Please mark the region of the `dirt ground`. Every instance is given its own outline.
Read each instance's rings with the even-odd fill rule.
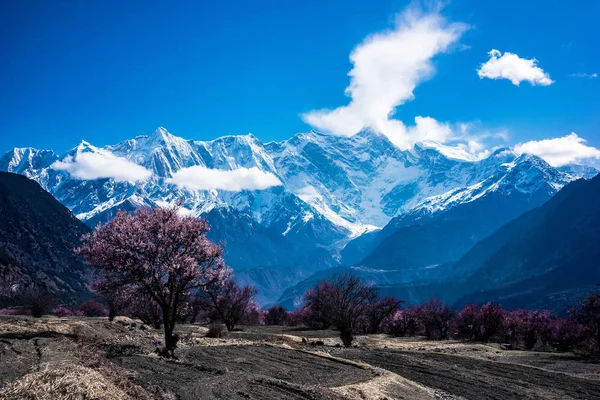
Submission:
[[[358,336],[355,347],[348,349],[342,347],[335,331],[313,331],[287,327],[244,327],[222,339],[205,338],[207,327],[196,325],[178,326],[181,337],[175,360],[160,358],[154,354],[155,343],[161,340],[161,332],[125,317],[111,323],[104,318],[65,318],[45,317],[40,319],[0,316],[0,399],[36,398],[22,394],[28,381],[51,380],[43,389],[53,391],[44,398],[61,399],[62,393],[73,392],[71,387],[62,387],[69,377],[55,378],[75,370],[79,374],[74,382],[103,380],[99,388],[113,391],[104,398],[146,399],[421,399],[600,399],[600,364],[582,359],[572,354],[502,350],[498,345],[477,344],[454,341],[428,341],[418,338],[392,338],[385,335]]]

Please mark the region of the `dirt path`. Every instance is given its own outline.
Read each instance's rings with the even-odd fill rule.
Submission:
[[[133,378],[136,383],[153,393],[160,395],[171,393],[179,399],[212,399],[216,398],[239,399],[316,399],[339,398],[330,388],[366,381],[374,378],[375,374],[370,369],[300,351],[271,346],[218,346],[190,348],[177,362],[141,355],[117,357],[112,360],[124,368],[133,372]]]
[[[495,361],[488,361],[465,357],[444,354],[408,352],[389,350],[371,350],[350,349],[336,351],[335,356],[362,361],[398,374],[408,379],[432,388],[443,390],[456,396],[461,396],[467,399],[495,399],[499,400],[522,399],[600,399],[600,381],[580,378],[562,373],[543,370],[538,368]]]

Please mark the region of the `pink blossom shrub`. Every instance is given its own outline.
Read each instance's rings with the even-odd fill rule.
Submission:
[[[68,317],[73,316],[73,311],[68,308],[67,308],[63,306],[59,306],[61,307],[54,308],[51,312],[52,315],[59,317]]]
[[[0,315],[28,315],[29,313],[27,310],[14,308],[3,308],[1,309],[0,310]]]
[[[107,316],[108,312],[105,307],[101,304],[93,300],[89,300],[79,305],[78,309],[84,316],[89,317],[100,317]]]

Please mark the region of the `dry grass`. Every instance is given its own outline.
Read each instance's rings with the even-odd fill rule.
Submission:
[[[0,398],[8,400],[119,400],[132,399],[125,392],[117,387],[98,372],[90,368],[70,363],[42,364],[40,371],[30,373],[10,383],[4,388],[0,390]]]

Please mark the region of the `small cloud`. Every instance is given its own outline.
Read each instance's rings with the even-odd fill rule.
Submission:
[[[537,60],[520,58],[517,54],[506,52],[502,55],[500,51],[493,49],[489,52],[490,58],[487,62],[483,63],[477,71],[478,75],[481,79],[485,78],[496,79],[509,79],[514,85],[519,86],[521,82],[525,81],[529,82],[532,86],[539,85],[546,86],[550,85],[554,82],[547,73],[537,66]]]
[[[270,187],[282,185],[281,181],[272,173],[262,171],[256,167],[248,168],[241,168],[230,170],[211,169],[203,166],[191,166],[193,167],[184,168],[174,173],[172,177],[166,180],[167,183],[172,183],[185,188],[193,190],[211,190],[215,189],[229,191],[254,190],[263,190]]]
[[[321,200],[322,196],[320,194],[314,187],[309,185],[302,188],[296,192],[296,195],[301,199],[306,202],[310,203],[317,200]]]
[[[568,76],[573,77],[582,78],[593,79],[598,77],[598,74],[596,73],[573,73],[575,74],[571,74]]]
[[[527,153],[536,155],[542,158],[551,165],[556,167],[572,163],[583,162],[587,160],[600,160],[600,150],[594,147],[586,145],[586,140],[580,137],[576,133],[572,133],[566,136],[558,138],[546,139],[538,141],[531,141],[517,145],[513,148],[517,154]]]
[[[74,159],[72,156],[65,157],[62,161],[55,161],[51,166],[52,169],[66,171],[74,178],[82,180],[89,180],[110,178],[118,182],[125,182],[146,181],[152,174],[152,172],[141,166],[123,158],[117,157],[108,152],[104,151],[100,153],[89,152],[77,154]]]
[[[466,24],[447,21],[439,12],[440,7],[436,7],[430,12],[425,12],[414,6],[409,6],[405,11],[398,15],[393,29],[376,33],[368,36],[351,52],[350,57],[353,67],[349,73],[350,83],[345,92],[350,98],[350,104],[333,109],[316,110],[300,115],[304,121],[315,128],[334,135],[351,136],[363,130],[368,129],[386,136],[399,148],[405,150],[421,140],[440,140],[448,135],[448,128],[429,117],[417,117],[415,126],[409,128],[400,120],[391,118],[397,107],[413,99],[415,87],[433,75],[435,70],[432,60],[435,56],[453,49],[461,36],[468,28]]]

